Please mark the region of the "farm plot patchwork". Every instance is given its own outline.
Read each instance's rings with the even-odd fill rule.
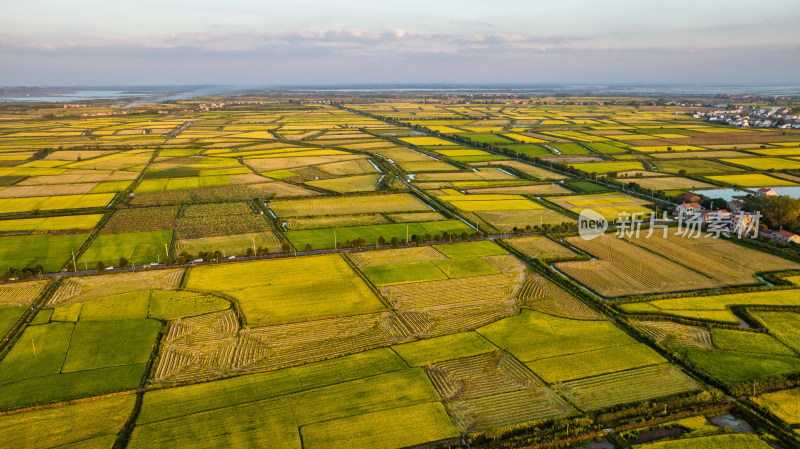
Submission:
[[[793,307],[800,306],[800,290],[788,289],[790,290],[762,291],[757,291],[746,293],[740,293],[651,300],[652,301],[623,304],[617,305],[622,311],[630,313],[638,313],[659,314],[682,317],[699,320],[708,320],[736,324],[740,322],[739,318],[729,309],[734,306],[789,306]]]
[[[441,201],[450,205],[458,210],[471,221],[482,223],[484,229],[488,226],[495,228],[501,232],[510,232],[515,228],[524,229],[533,225],[558,224],[571,221],[569,217],[541,205],[520,195],[484,194],[452,194],[450,195],[436,197]]]
[[[0,408],[4,409],[47,402],[60,401],[122,390],[132,389],[140,385],[146,365],[162,324],[150,318],[109,322],[104,321],[79,323],[58,322],[29,326],[23,333],[20,341],[25,343],[14,346],[0,364],[0,379],[5,393],[0,401]]]
[[[204,435],[209,447],[235,447],[242,441],[262,441],[267,437],[275,447],[299,448],[301,434],[304,447],[337,447],[345,442],[352,444],[353,429],[357,429],[358,444],[397,448],[458,436],[425,372],[418,368],[409,368],[391,350],[379,349],[358,354],[281,370],[227,379],[221,381],[147,392],[131,441],[132,447],[145,447],[155,441],[168,443],[196,441],[197,431]],[[209,388],[226,392],[209,400]],[[407,423],[414,423],[414,432],[408,432]]]
[[[562,262],[554,264],[556,268],[602,296],[609,298],[632,295],[717,288],[723,283],[691,270],[677,263],[625,241],[609,235],[603,235],[590,241],[577,237],[566,238],[567,242],[594,256],[598,260],[586,261]]]
[[[723,285],[755,284],[759,282],[755,276],[756,272],[777,271],[795,269],[800,269],[800,264],[791,261],[742,246],[723,239],[707,238],[686,238],[668,232],[665,239],[662,231],[653,234],[649,239],[644,232],[626,239],[641,247],[670,259],[718,281]]]
[[[524,282],[517,295],[520,307],[534,310],[554,316],[579,320],[598,320],[603,317],[586,304],[538,273],[528,271]]]
[[[538,312],[523,310],[519,315],[479,328],[477,332],[499,347],[508,351],[539,376],[556,380],[566,380],[580,374],[584,377],[559,383],[555,386],[583,409],[601,408],[625,403],[657,398],[699,389],[700,385],[672,366],[652,350],[638,343],[608,321],[581,321],[578,327],[572,319],[560,318]],[[571,370],[577,359],[581,360],[580,364],[583,368],[576,373]],[[603,388],[609,384],[616,386],[612,389]]]
[[[8,285],[0,285],[0,337],[5,336],[8,331],[14,326],[33,301],[37,299],[42,293],[49,283],[48,281],[30,281]]]
[[[708,330],[694,326],[682,326],[662,324],[654,333],[663,335],[661,339],[662,343],[688,360],[698,370],[730,386],[747,383],[744,391],[752,387],[752,382],[771,376],[788,375],[800,372],[800,359],[795,351],[780,342],[769,334],[742,330],[715,328]],[[637,326],[642,329],[649,335],[653,335],[653,325],[646,322]]]

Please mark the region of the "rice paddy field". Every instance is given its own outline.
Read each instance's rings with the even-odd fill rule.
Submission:
[[[762,187],[767,186],[771,187],[784,186],[794,186],[798,184],[788,180],[778,178],[764,174],[758,173],[751,173],[753,174],[729,175],[721,175],[707,176],[707,178],[713,180],[725,183],[733,186],[750,187]]]
[[[757,275],[769,272],[788,277],[800,269],[798,262],[723,240],[602,236],[588,241],[565,229],[583,209],[595,209],[612,222],[621,212],[651,214],[656,204],[615,188],[609,177],[661,193],[733,184],[744,187],[791,186],[800,181],[796,130],[738,130],[693,118],[684,107],[655,105],[651,99],[607,99],[559,97],[537,99],[425,95],[406,92],[391,97],[343,96],[340,101],[322,101],[313,93],[230,95],[213,101],[232,102],[220,110],[206,98],[119,108],[113,100],[94,102],[77,111],[59,104],[3,104],[0,113],[0,311],[0,447],[183,448],[311,448],[510,447],[566,443],[563,426],[597,435],[605,428],[634,428],[663,414],[717,407],[715,386],[733,399],[757,405],[764,418],[797,431],[797,386],[738,398],[742,388],[800,374],[797,288],[766,285]],[[638,443],[635,447],[762,447],[771,430],[758,427],[757,434],[687,432],[676,438]],[[137,267],[119,268],[121,257]]]
[[[654,211],[644,206],[649,202],[634,197],[619,193],[602,193],[601,194],[570,196],[549,197],[548,201],[578,214],[584,209],[591,209],[596,211],[605,217],[608,221],[616,221],[620,215],[625,213],[630,214],[640,213],[646,218]]]

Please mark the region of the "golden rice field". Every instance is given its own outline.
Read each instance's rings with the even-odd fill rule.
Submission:
[[[749,174],[731,175],[717,175],[705,176],[709,179],[735,186],[748,187],[767,187],[792,186],[797,185],[797,183],[790,181],[759,173],[747,173]]]

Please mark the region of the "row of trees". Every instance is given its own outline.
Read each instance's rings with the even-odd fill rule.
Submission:
[[[27,267],[20,269],[9,267],[3,276],[3,280],[15,279],[28,278],[39,275],[43,274],[43,267],[40,263],[32,267]]]

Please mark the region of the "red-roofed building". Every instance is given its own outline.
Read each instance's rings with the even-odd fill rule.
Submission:
[[[777,232],[773,235],[773,239],[780,243],[793,243],[800,244],[800,236],[788,231],[782,230]]]
[[[703,209],[699,203],[693,202],[691,203],[685,203],[678,206],[675,211],[675,215],[683,215],[687,214],[691,215],[701,213]]]
[[[777,196],[777,192],[770,188],[761,188],[757,190],[756,195],[762,197],[770,197]]]
[[[683,203],[695,203],[699,202],[701,198],[697,195],[694,194],[690,192],[681,195],[677,197],[677,200]]]

